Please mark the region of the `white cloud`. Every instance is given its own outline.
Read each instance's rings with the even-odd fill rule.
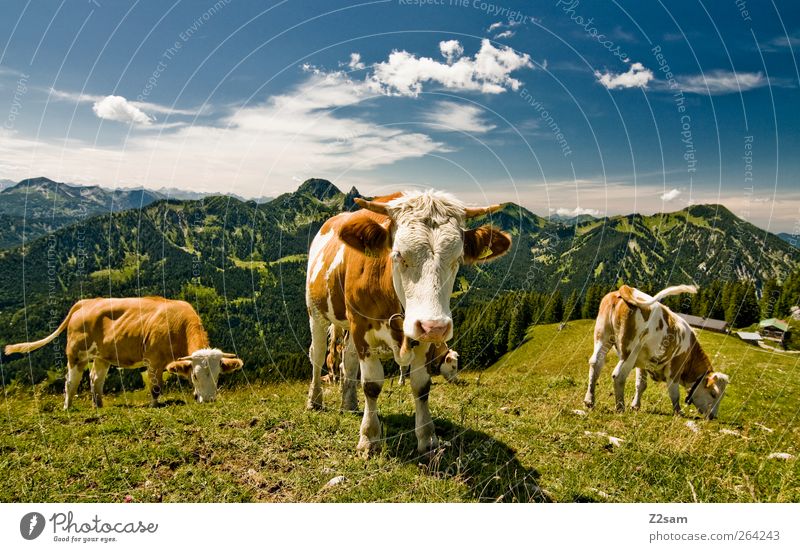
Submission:
[[[440,53],[446,58],[448,64],[452,64],[455,60],[463,55],[464,49],[458,40],[448,40],[439,42]]]
[[[501,32],[494,36],[494,39],[498,40],[502,39],[511,38],[515,36],[515,32],[510,30],[506,30],[506,31]]]
[[[457,131],[461,131],[469,133],[485,133],[495,128],[495,126],[486,122],[482,117],[482,112],[477,106],[469,104],[460,104],[448,101],[444,101],[438,103],[433,110],[427,114],[426,119],[439,130]]]
[[[426,155],[434,151],[450,151],[446,145],[421,132],[410,132],[402,127],[382,125],[352,114],[343,115],[336,109],[376,98],[364,81],[352,82],[343,71],[329,74],[311,73],[291,90],[260,103],[244,107],[217,120],[214,125],[203,123],[183,126],[165,133],[131,134],[123,144],[106,147],[74,140],[50,142],[13,135],[0,139],[0,177],[21,178],[35,174],[44,174],[59,181],[101,184],[105,186],[188,187],[200,191],[223,191],[252,196],[271,195],[294,189],[296,185],[292,179],[318,176],[349,184],[365,178],[375,168]]]
[[[722,70],[717,70],[702,74],[678,77],[678,85],[685,92],[700,94],[720,95],[747,91],[769,85],[769,80],[760,72],[734,72]]]
[[[676,199],[680,196],[682,192],[678,188],[674,188],[670,190],[661,194],[659,198],[663,201],[668,202],[672,201]]]
[[[181,109],[148,102],[133,101],[127,100],[128,104],[138,109],[147,113],[154,113],[170,115],[176,115],[195,116],[203,112],[203,110],[195,109]],[[98,103],[110,96],[97,95],[67,91],[51,88],[47,90],[50,100],[83,103]]]
[[[555,211],[557,215],[564,217],[575,217],[583,215],[589,215],[595,217],[599,217],[601,213],[598,209],[584,208],[577,206],[573,209],[570,209],[562,207],[557,208]]]
[[[651,70],[645,68],[642,63],[636,62],[631,64],[630,69],[624,73],[616,73],[609,72],[603,73],[595,71],[595,76],[600,83],[608,89],[612,89],[640,87],[646,87],[649,82],[655,78]]]
[[[99,118],[121,122],[143,125],[148,125],[152,122],[151,118],[140,109],[128,102],[123,96],[109,95],[98,101],[93,104],[92,109]]]
[[[487,32],[492,32],[496,30],[501,29],[504,25],[503,21],[499,21],[494,23],[493,23],[487,28]]]
[[[529,54],[519,54],[509,47],[495,48],[488,39],[483,39],[480,49],[474,58],[467,56],[449,59],[446,64],[427,57],[420,57],[403,50],[392,52],[387,61],[374,65],[374,72],[369,78],[372,89],[386,95],[396,95],[416,97],[422,92],[424,83],[435,82],[449,89],[479,91],[485,93],[496,94],[504,92],[508,89],[517,90],[521,84],[520,80],[510,77],[511,73],[519,69],[533,67]],[[447,45],[447,52],[455,52],[454,45]]]
[[[358,53],[350,53],[350,60],[347,66],[352,70],[360,70],[365,68],[365,64],[361,60],[361,55]]]

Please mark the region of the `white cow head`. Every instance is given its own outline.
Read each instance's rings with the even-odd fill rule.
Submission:
[[[729,382],[729,377],[725,374],[718,372],[710,372],[695,388],[690,397],[691,402],[703,416],[709,419],[716,419],[719,405]]]
[[[464,220],[500,209],[499,205],[482,208],[468,208],[449,194],[430,190],[423,192],[405,192],[396,197],[380,201],[354,200],[363,208],[388,217],[386,221],[366,216],[352,218],[339,229],[340,239],[369,257],[389,258],[394,289],[405,310],[403,328],[405,336],[415,340],[441,343],[451,339],[453,330],[451,313],[449,304],[457,272],[461,263],[485,262],[501,256],[511,247],[510,235],[488,225],[470,230],[464,228]]]
[[[242,368],[244,362],[231,353],[224,353],[218,349],[203,349],[195,351],[192,355],[180,358],[166,366],[167,371],[189,378],[193,382],[195,399],[199,402],[212,402],[216,399],[217,389],[217,383],[220,373],[227,373]]]

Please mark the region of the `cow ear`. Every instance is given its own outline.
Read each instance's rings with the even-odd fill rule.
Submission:
[[[168,364],[166,367],[167,371],[187,378],[190,374],[192,369],[192,360],[178,360]]]
[[[464,261],[468,264],[490,261],[504,254],[510,249],[511,243],[511,237],[507,233],[503,232],[496,228],[486,225],[475,229],[464,231]]]
[[[346,244],[370,257],[375,257],[389,248],[390,237],[388,229],[376,221],[368,217],[364,216],[362,217],[356,217],[343,225],[339,230],[339,236]]]
[[[221,361],[221,365],[222,373],[227,373],[235,371],[243,367],[243,361],[238,358],[223,358]]]

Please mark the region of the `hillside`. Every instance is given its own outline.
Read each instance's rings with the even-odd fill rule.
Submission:
[[[379,402],[385,444],[383,452],[366,461],[355,455],[360,416],[339,413],[335,386],[325,386],[325,411],[303,411],[307,381],[236,385],[223,375],[218,403],[197,405],[191,398],[191,386],[168,384],[163,409],[149,409],[145,391],[107,393],[105,408],[94,410],[83,386],[73,411],[61,411],[61,397],[23,388],[7,391],[0,433],[0,501],[211,502],[266,501],[375,502],[419,501],[434,502],[486,501],[633,502],[800,502],[800,472],[797,468],[800,438],[796,417],[800,378],[795,358],[766,352],[729,337],[700,331],[699,339],[718,369],[732,377],[717,421],[698,420],[694,408],[685,408],[686,418],[673,417],[663,384],[650,383],[640,412],[613,412],[610,358],[598,384],[598,403],[594,411],[584,412],[586,361],[591,352],[591,320],[572,321],[561,331],[556,324],[530,328],[527,342],[485,372],[462,372],[460,385],[447,384],[435,377],[430,402],[436,430],[445,447],[430,460],[417,456],[411,391],[393,379],[386,380]],[[777,451],[794,455],[789,461],[768,458]],[[325,484],[338,475],[346,479],[332,487]],[[633,392],[630,378],[627,397]],[[617,447],[608,438],[618,437]]]

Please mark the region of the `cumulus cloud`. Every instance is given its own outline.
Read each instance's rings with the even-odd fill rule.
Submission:
[[[678,85],[684,92],[700,94],[721,95],[747,91],[769,85],[769,80],[760,72],[736,72],[721,70],[716,70],[702,74],[678,77]]]
[[[661,194],[659,198],[663,201],[668,202],[672,201],[676,199],[680,196],[682,192],[678,188],[674,188],[670,190]]]
[[[448,64],[452,64],[455,60],[463,55],[464,49],[458,40],[448,40],[439,42],[440,53],[446,58]]]
[[[594,75],[600,83],[608,89],[616,89],[640,87],[646,87],[648,83],[654,79],[652,71],[644,67],[642,63],[637,62],[632,63],[628,71],[624,73],[605,72],[595,71]]]
[[[365,68],[365,64],[361,60],[361,55],[358,53],[350,53],[350,60],[348,63],[348,67],[352,70],[360,70]]]
[[[128,104],[146,113],[154,113],[170,115],[175,115],[196,116],[203,111],[199,109],[181,109],[149,102],[132,101],[126,100]],[[91,94],[74,92],[50,88],[47,92],[50,100],[81,103],[99,103],[111,96],[95,95]]]
[[[444,63],[428,57],[420,57],[403,50],[395,50],[389,56],[388,60],[374,65],[374,72],[369,78],[371,89],[382,94],[417,97],[422,91],[424,83],[435,82],[449,89],[479,91],[484,93],[497,94],[504,92],[508,89],[517,90],[522,82],[511,77],[511,73],[520,69],[533,67],[529,54],[519,54],[509,47],[495,48],[488,39],[482,39],[480,50],[473,57],[456,54],[461,45],[456,41],[448,41],[443,54],[448,62]]]
[[[132,104],[125,98],[121,96],[109,95],[94,103],[92,109],[99,118],[103,119],[135,124],[142,125],[151,125],[152,119],[140,109]]]
[[[448,101],[444,101],[438,103],[433,110],[426,114],[426,119],[432,125],[437,126],[437,130],[460,131],[471,133],[485,133],[495,128],[495,126],[488,123],[483,119],[481,111],[478,107],[470,104],[460,104]]]

